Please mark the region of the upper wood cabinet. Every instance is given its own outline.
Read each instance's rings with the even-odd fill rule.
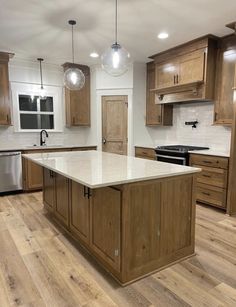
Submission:
[[[69,63],[65,63],[63,66],[64,70],[71,67],[76,67],[82,70],[85,76],[85,83],[84,87],[80,90],[73,91],[65,87],[65,96],[66,118],[66,126],[70,127],[73,126],[90,126],[90,69],[88,66],[76,64]]]
[[[233,108],[234,92],[233,88],[235,87],[234,81],[235,77],[236,51],[236,39],[235,35],[231,35],[223,38],[219,47],[217,57],[217,72],[216,76],[215,99],[215,104],[214,123],[216,124],[231,125],[233,118]]]
[[[161,105],[155,104],[155,93],[156,92],[152,91],[155,87],[155,66],[154,62],[149,62],[148,64],[147,62],[147,67],[146,98],[146,125],[149,126],[168,125],[172,125],[173,106],[171,105]],[[161,70],[160,73],[161,75]]]
[[[8,65],[9,59],[12,54],[1,52],[0,53],[0,125],[11,125],[11,112],[10,101],[9,84],[9,80]]]
[[[155,87],[154,92],[156,95],[156,103],[163,103],[200,100],[213,100],[214,98],[215,77],[217,42],[217,38],[210,36],[203,37],[150,57],[154,60],[155,66]]]
[[[202,49],[187,54],[179,58],[179,66],[178,73],[176,79],[177,84],[186,84],[194,82],[203,82],[205,77],[204,73],[205,65],[205,51],[206,50]]]
[[[153,88],[159,89],[166,88],[173,86],[177,81],[176,76],[178,76],[179,72],[179,63],[176,61],[168,61],[168,62],[158,65],[156,65],[155,73],[156,75],[156,83],[155,83]]]

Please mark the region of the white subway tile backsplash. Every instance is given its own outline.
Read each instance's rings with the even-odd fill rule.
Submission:
[[[199,102],[195,103],[180,104],[174,105],[173,118],[173,126],[169,127],[159,127],[147,128],[153,143],[157,145],[162,144],[181,144],[186,145],[207,146],[211,148],[222,150],[229,150],[230,146],[231,129],[230,127],[220,126],[213,125],[213,120],[214,104],[211,102]],[[186,126],[184,121],[193,121],[197,120],[199,123],[195,129],[190,126]]]

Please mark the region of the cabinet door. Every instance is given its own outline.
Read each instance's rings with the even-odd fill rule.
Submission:
[[[164,181],[162,184],[162,196],[161,219],[161,257],[165,257],[175,253],[175,252],[191,245],[191,233],[192,201],[192,177],[186,177],[181,180],[180,177],[175,180],[173,179]]]
[[[70,220],[70,227],[71,231],[75,233],[78,237],[86,243],[88,244],[89,242],[89,200],[85,193],[87,189],[86,187],[80,184],[73,181],[72,180],[71,187],[71,199]]]
[[[155,79],[156,84],[156,88],[159,89],[165,88],[173,86],[177,84],[176,76],[178,75],[179,69],[177,60],[172,62],[170,62],[163,64],[156,64],[155,70],[156,76],[156,81]]]
[[[0,61],[0,125],[9,125],[11,124],[10,109],[9,87],[8,67],[8,62],[4,62],[6,63]]]
[[[177,81],[178,84],[186,84],[198,81],[204,81],[205,65],[205,54],[204,50],[197,50],[197,51],[186,54],[185,55],[180,57],[179,64],[179,73]]]
[[[43,174],[42,167],[36,164],[29,160],[27,160],[25,161],[26,173],[26,190],[33,190],[42,189],[43,183]]]
[[[214,121],[217,124],[232,124],[233,116],[233,112],[234,90],[233,91],[234,83],[235,70],[236,58],[236,49],[232,50],[222,51],[218,53],[218,60],[217,62],[219,66],[217,71],[216,90],[215,116]]]
[[[91,200],[91,246],[96,253],[107,263],[114,269],[117,271],[120,271],[120,255],[121,251],[120,247],[121,233],[121,227],[120,223],[121,219],[121,191],[111,188],[107,187],[93,190],[93,194]]]
[[[45,168],[43,168],[43,201],[46,208],[47,209],[50,211],[54,211],[55,207],[55,199],[54,188],[55,184],[54,179],[54,173],[51,171]]]
[[[150,90],[155,88],[155,67],[154,63],[148,63],[147,66],[147,72],[146,101],[146,125],[154,126],[155,125],[161,125],[162,121],[162,106],[160,105],[155,104],[155,92]]]
[[[66,122],[67,126],[90,126],[90,72],[89,67],[84,67],[86,68],[79,68],[84,71],[85,79],[85,83],[84,87],[80,90],[76,91],[70,91],[69,89],[65,88],[65,93],[66,115]]]
[[[64,223],[64,225],[69,226],[69,179],[57,173],[55,175],[55,214],[58,219]]]
[[[158,261],[160,256],[160,243],[161,211],[161,182],[153,182],[147,181],[128,185],[127,184],[124,197],[126,200],[124,204],[124,229],[125,234],[124,241],[124,259],[130,259],[124,264],[126,272],[128,272],[129,278],[134,278],[138,275],[154,269],[152,265]],[[132,222],[126,222],[126,219]]]

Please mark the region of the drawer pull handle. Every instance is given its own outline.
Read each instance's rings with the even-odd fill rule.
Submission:
[[[206,192],[202,192],[202,194],[209,196],[210,196],[210,193]]]
[[[211,176],[209,175],[203,174],[202,176],[207,178],[211,178]]]
[[[203,160],[204,163],[212,164],[212,161]]]

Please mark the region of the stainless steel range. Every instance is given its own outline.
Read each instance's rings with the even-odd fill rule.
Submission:
[[[156,155],[157,160],[159,161],[176,164],[185,165],[189,165],[189,151],[193,151],[204,150],[210,149],[207,147],[188,146],[184,145],[169,145],[165,146],[159,146],[155,149]]]

